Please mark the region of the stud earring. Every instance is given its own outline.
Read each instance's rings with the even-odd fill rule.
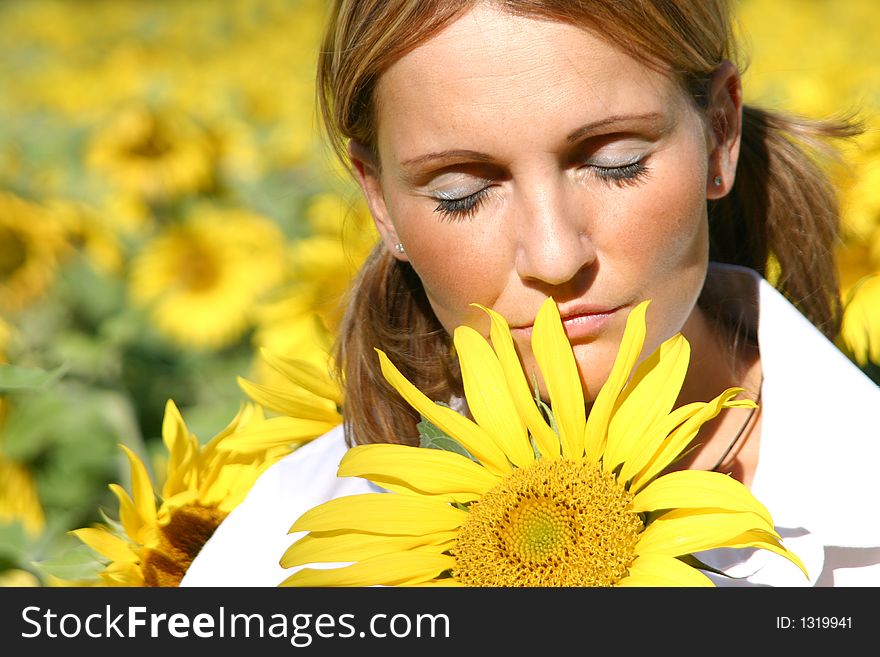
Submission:
[[[401,253],[405,253],[405,249],[403,244],[399,242],[395,245],[396,252]]]
[[[719,175],[714,177],[713,182],[715,186],[721,186],[722,182],[722,177]]]

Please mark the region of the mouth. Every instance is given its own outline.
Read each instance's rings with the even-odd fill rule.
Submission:
[[[605,307],[572,307],[566,308],[560,308],[560,312],[563,328],[569,341],[588,341],[599,336],[603,329],[624,306],[619,306],[611,308]],[[511,327],[511,331],[523,338],[531,339],[533,324]]]

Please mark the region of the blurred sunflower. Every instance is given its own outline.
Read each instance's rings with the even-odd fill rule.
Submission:
[[[15,462],[0,454],[0,525],[13,522],[19,521],[28,534],[34,537],[39,536],[45,527],[45,516],[34,479],[29,470],[21,464]]]
[[[124,263],[124,254],[119,232],[114,225],[95,209],[85,205],[65,200],[48,202],[47,209],[57,220],[72,247],[81,250],[94,268],[103,274],[116,275],[122,271]]]
[[[285,271],[284,237],[278,226],[269,219],[245,210],[204,208],[193,212],[185,222],[171,226],[147,244],[131,263],[130,293],[136,302],[150,308],[154,322],[161,332],[182,345],[198,348],[220,349],[239,339],[252,320],[253,307],[261,295],[279,283]]]
[[[102,173],[122,190],[136,194],[149,201],[166,201],[190,193],[207,190],[214,184],[217,149],[214,138],[208,131],[184,115],[170,110],[163,111],[141,106],[128,108],[116,115],[108,125],[96,134],[90,146],[87,158],[89,166]]]
[[[53,282],[60,259],[66,247],[63,234],[55,220],[42,207],[11,194],[0,191],[0,310],[7,312],[18,311],[43,294]]]
[[[454,331],[467,402],[475,422],[424,396],[379,352],[385,377],[424,418],[458,444],[455,451],[388,444],[356,445],[341,459],[338,475],[366,477],[391,492],[354,495],[331,500],[304,513],[289,530],[308,532],[287,550],[281,561],[284,568],[314,563],[349,562],[338,568],[301,568],[282,583],[289,586],[366,585],[539,586],[711,586],[692,553],[718,547],[759,547],[781,554],[803,569],[799,559],[782,546],[768,512],[739,481],[721,473],[687,470],[662,474],[694,437],[701,425],[727,407],[754,406],[752,401],[733,399],[743,390],[731,387],[709,403],[691,403],[672,411],[689,364],[690,346],[680,333],[668,340],[633,371],[644,344],[646,301],[631,311],[617,359],[587,418],[578,369],[552,297],[542,307],[534,323],[532,346],[551,400],[546,420],[531,393],[505,319],[490,310],[492,345],[469,326]]]
[[[283,382],[284,377],[280,377],[275,369],[268,367],[267,361],[258,354],[264,351],[304,360],[325,371],[331,371],[331,354],[333,336],[319,315],[311,309],[304,298],[287,296],[279,302],[262,304],[255,312],[255,328],[253,340],[256,356],[253,368],[255,380],[264,383]]]
[[[243,453],[233,449],[224,449],[224,443],[239,432],[263,421],[262,411],[255,404],[245,404],[229,425],[204,446],[188,429],[175,404],[169,400],[166,406],[162,432],[163,441],[168,453],[167,471],[158,504],[157,496],[144,463],[130,450],[123,446],[131,467],[132,495],[116,484],[109,485],[119,501],[119,522],[73,530],[73,534],[108,561],[100,576],[105,584],[111,586],[177,586],[194,558],[228,513],[241,502],[258,476],[269,466],[291,450],[283,445]]]
[[[8,363],[8,358],[7,354],[8,346],[14,333],[13,327],[0,316],[0,366]],[[9,411],[9,402],[6,395],[0,394],[0,435],[2,435],[2,428]],[[0,446],[2,446],[2,441],[0,441]]]
[[[880,385],[880,273],[875,273],[864,277],[851,289],[845,301],[841,330],[837,341],[839,348]]]
[[[340,195],[333,193],[322,193],[312,199],[306,210],[306,218],[313,232],[311,236],[295,241],[291,247],[291,265],[290,278],[293,282],[289,289],[291,316],[297,317],[312,312],[317,313],[331,332],[335,332],[342,315],[347,291],[356,273],[378,240],[378,232],[363,201],[348,202]]]

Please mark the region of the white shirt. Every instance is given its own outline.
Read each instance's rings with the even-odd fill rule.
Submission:
[[[730,267],[729,271],[748,279],[756,289],[759,310],[758,339],[764,377],[762,389],[762,426],[758,466],[750,489],[769,510],[786,546],[800,557],[810,574],[809,580],[790,561],[763,549],[719,549],[698,554],[701,560],[733,577],[709,575],[720,586],[880,586],[880,487],[877,470],[880,460],[880,388],[871,381],[766,281],[750,270]],[[244,501],[227,516],[190,566],[180,586],[276,586],[294,571],[281,568],[278,560],[300,534],[288,535],[289,526],[306,510],[335,497],[383,490],[365,479],[336,477],[336,469],[346,449],[341,425],[274,464],[258,479]]]

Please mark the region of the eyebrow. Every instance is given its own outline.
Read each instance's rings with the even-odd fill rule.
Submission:
[[[426,164],[440,161],[460,159],[478,162],[492,162],[494,158],[484,153],[467,149],[451,149],[427,153],[401,162],[400,166],[405,168],[418,167]],[[649,112],[641,114],[630,114],[614,115],[585,124],[566,136],[566,141],[572,143],[595,131],[615,124],[636,121],[660,121],[664,116],[658,112]]]
[[[659,112],[649,112],[641,114],[630,114],[614,115],[592,122],[583,125],[567,135],[566,140],[570,143],[577,141],[584,136],[602,128],[619,123],[623,123],[635,121],[646,121],[658,122],[663,119],[663,115]]]
[[[465,159],[482,162],[490,162],[493,158],[486,154],[481,152],[464,149],[452,149],[441,151],[428,153],[402,162],[401,165],[407,167],[418,166],[436,160]]]

